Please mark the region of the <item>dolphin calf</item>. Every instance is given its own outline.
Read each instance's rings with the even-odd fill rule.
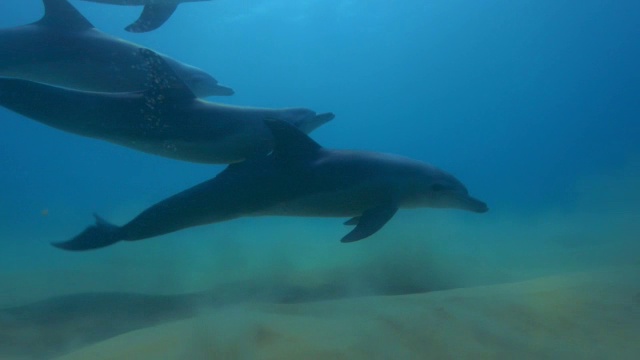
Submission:
[[[138,51],[141,46],[106,34],[98,30],[66,0],[43,0],[45,13],[39,21],[31,24],[0,30],[0,76],[18,78],[81,90],[91,91],[114,92],[143,90],[146,81],[145,60]],[[202,70],[179,62],[165,55],[161,55],[197,97],[218,96],[227,96],[235,93],[232,89],[218,84],[217,80]]]
[[[139,92],[117,93],[88,92],[56,87],[20,79],[0,78],[0,105],[39,122],[61,130],[114,143],[149,153],[185,161],[215,164],[227,164],[242,161],[248,158],[266,154],[272,150],[274,141],[271,133],[264,123],[265,118],[279,119],[290,123],[307,133],[335,118],[332,113],[319,114],[304,108],[271,109],[223,105],[199,99],[194,94],[162,57],[147,49],[139,49],[140,56],[147,64],[147,90]]]
[[[209,0],[84,0],[86,1],[118,5],[131,5],[144,6],[142,13],[138,19],[133,23],[127,26],[125,30],[138,33],[151,31],[156,29],[166,22],[176,9],[179,4],[186,2],[190,2],[211,1]]]
[[[58,248],[75,251],[94,249],[108,246],[123,240],[134,241],[162,235],[190,227],[224,221],[246,216],[281,215],[285,216],[352,217],[344,224],[355,225],[354,229],[342,238],[342,242],[353,242],[374,234],[390,220],[399,208],[431,207],[436,208],[455,208],[481,213],[489,210],[485,203],[470,196],[464,185],[450,174],[422,162],[401,157],[370,152],[331,150],[322,147],[296,128],[283,121],[269,120],[265,122],[276,139],[274,150],[269,155],[230,165],[214,178],[168,198],[152,206],[123,226],[109,224],[96,215],[97,222],[69,241],[52,244]]]

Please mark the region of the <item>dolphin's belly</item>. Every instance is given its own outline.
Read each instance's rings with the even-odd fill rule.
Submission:
[[[372,191],[369,189],[352,189],[334,192],[322,192],[297,198],[292,200],[281,202],[269,208],[254,214],[260,216],[270,215],[281,216],[297,216],[320,217],[348,217],[359,216],[365,211],[378,205],[381,201],[380,192]]]
[[[126,56],[126,52],[118,51],[117,55],[124,54],[118,57],[100,52],[96,53],[91,48],[85,49],[66,48],[60,45],[63,50],[45,45],[41,45],[41,48],[31,52],[15,50],[12,58],[0,60],[0,76],[13,77],[51,85],[87,91],[116,92],[134,91],[143,90],[146,79],[144,71],[138,70],[132,56]]]
[[[130,140],[128,139],[107,139],[108,141],[129,147],[144,152],[175,159],[185,161],[208,164],[229,164],[244,161],[255,151],[253,146],[246,142],[234,142],[232,136],[228,139],[220,139],[216,141],[200,142],[195,142],[167,140],[147,139],[143,138]]]
[[[86,91],[115,92],[135,91],[144,89],[144,79],[138,71],[125,71],[122,67],[107,63],[80,61],[75,62],[71,59],[55,61],[44,59],[38,65],[26,63],[6,67],[0,71],[0,76],[12,77],[63,87]]]
[[[272,148],[272,138],[266,129],[250,121],[237,121],[231,122],[223,118],[218,119],[206,117],[196,118],[177,113],[178,114],[169,114],[160,120],[160,125],[156,128],[152,128],[144,134],[133,131],[121,135],[108,136],[103,139],[145,152],[185,161],[213,164],[226,164],[240,162],[252,157],[266,155]]]

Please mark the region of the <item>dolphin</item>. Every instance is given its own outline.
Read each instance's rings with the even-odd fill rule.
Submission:
[[[83,0],[86,1],[118,5],[129,5],[144,6],[142,13],[138,19],[133,23],[127,26],[125,30],[136,33],[148,32],[158,28],[167,21],[177,8],[178,5],[185,2],[190,2],[211,1],[209,0]]]
[[[266,154],[272,150],[274,141],[271,133],[264,123],[264,119],[271,118],[287,121],[307,133],[335,118],[332,113],[317,114],[311,110],[303,108],[272,109],[224,105],[198,99],[162,57],[147,49],[139,49],[140,56],[147,64],[147,90],[139,92],[117,93],[88,92],[56,87],[21,79],[0,78],[0,105],[39,122],[67,132],[103,140],[153,154],[185,161],[214,164],[227,164]]]
[[[40,20],[30,24],[11,28],[0,29],[0,76],[18,78],[86,91],[117,92],[143,90],[146,79],[144,64],[145,59],[138,53],[141,46],[109,35],[98,30],[66,0],[43,0],[45,13]],[[202,70],[182,63],[162,54],[163,58],[198,97],[217,96],[227,96],[235,93],[232,89],[218,84],[217,80]]]
[[[111,224],[96,215],[96,222],[71,240],[51,244],[63,250],[79,251],[106,247],[122,240],[135,241],[166,234],[190,227],[225,221],[246,216],[285,216],[352,217],[344,224],[356,226],[340,241],[353,242],[371,236],[384,226],[400,208],[430,207],[435,208],[455,208],[481,213],[489,210],[485,203],[470,196],[465,186],[453,176],[426,163],[402,157],[371,152],[335,150],[325,149],[298,129],[283,121],[267,120],[266,124],[273,133],[276,142],[273,150],[269,155],[230,165],[214,178],[170,197],[150,207],[122,227]]]

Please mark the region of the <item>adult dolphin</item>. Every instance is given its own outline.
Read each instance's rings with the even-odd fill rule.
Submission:
[[[123,240],[140,240],[173,232],[189,227],[219,222],[246,216],[276,215],[295,216],[352,217],[345,223],[356,227],[342,238],[342,242],[353,242],[374,234],[401,208],[433,207],[438,208],[456,208],[481,213],[488,211],[487,204],[470,196],[464,185],[450,174],[421,162],[401,157],[369,152],[331,150],[325,149],[287,122],[268,120],[267,124],[276,139],[274,150],[270,155],[231,165],[214,178],[175,195],[152,206],[121,227],[110,224],[96,216],[97,222],[69,241],[52,244],[64,250],[80,251],[105,247]]]
[[[0,30],[0,76],[13,77],[86,91],[118,92],[142,90],[146,79],[144,64],[145,59],[138,53],[141,46],[106,34],[98,30],[66,0],[43,0],[45,13],[41,20],[31,24]],[[233,89],[218,84],[217,80],[202,70],[179,62],[165,55],[161,55],[193,92],[200,98],[215,95],[233,95]]]
[[[175,11],[179,4],[186,2],[192,2],[211,1],[209,0],[83,0],[86,1],[119,5],[131,5],[144,6],[143,10],[139,18],[133,23],[127,26],[124,30],[137,33],[148,32],[156,29],[166,22]]]
[[[274,141],[271,133],[264,123],[264,119],[271,118],[287,121],[307,133],[335,118],[331,112],[318,115],[313,111],[303,108],[272,109],[223,105],[198,99],[180,79],[162,57],[147,49],[139,49],[140,56],[147,63],[148,89],[141,92],[119,93],[86,92],[56,87],[20,79],[0,78],[0,105],[39,122],[61,130],[114,143],[149,153],[185,161],[214,164],[239,162],[251,157],[263,155],[272,150]]]

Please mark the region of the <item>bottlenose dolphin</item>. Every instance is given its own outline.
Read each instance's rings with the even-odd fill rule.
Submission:
[[[45,13],[41,20],[31,24],[0,30],[0,76],[13,77],[86,91],[118,92],[143,90],[146,77],[144,66],[145,59],[138,53],[141,46],[106,34],[98,30],[66,0],[43,0]],[[165,55],[161,55],[179,76],[198,97],[205,97],[215,95],[233,95],[233,89],[218,84],[217,80],[202,70],[179,62]]]
[[[156,29],[166,22],[176,9],[179,4],[186,2],[190,2],[211,1],[209,0],[83,0],[93,2],[120,5],[131,5],[144,6],[143,11],[139,18],[133,23],[127,26],[125,30],[138,33],[151,31]]]
[[[173,71],[163,58],[147,49],[139,49],[140,56],[147,64],[147,90],[141,92],[119,93],[103,93],[72,90],[20,79],[0,78],[0,105],[39,122],[65,131],[114,143],[161,156],[187,161],[213,164],[238,162],[254,156],[264,155],[273,149],[273,136],[264,123],[264,119],[271,118],[287,121],[305,132],[310,132],[334,118],[334,114],[328,113],[318,115],[312,110],[301,108],[269,109],[224,105],[198,99]]]
[[[401,157],[370,152],[334,150],[325,149],[294,127],[284,121],[266,120],[276,140],[274,150],[269,155],[230,165],[214,178],[168,198],[152,206],[123,226],[116,226],[108,223],[96,215],[96,224],[87,228],[77,236],[66,242],[52,243],[58,248],[75,251],[94,249],[111,245],[122,240],[140,240],[173,232],[189,227],[225,221],[245,216],[281,215],[285,216],[352,217],[344,224],[355,225],[354,229],[342,238],[342,242],[353,242],[374,234],[401,208],[433,207],[438,208],[456,208],[481,213],[489,210],[485,203],[470,196],[464,185],[450,174],[422,162]]]

